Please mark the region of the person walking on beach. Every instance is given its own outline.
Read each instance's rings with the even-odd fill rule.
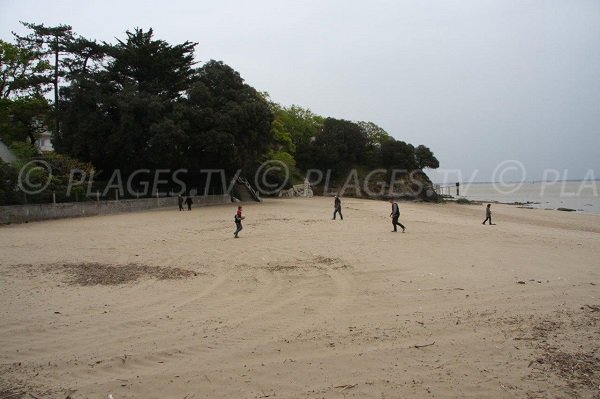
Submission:
[[[489,221],[489,225],[493,225],[492,221],[491,204],[487,204],[486,211],[486,218],[483,222],[482,224],[485,225],[486,221],[490,220]]]
[[[390,202],[392,205],[392,211],[390,215],[391,218],[392,216],[392,220],[393,228],[394,228],[393,232],[397,232],[397,226],[401,226],[403,234],[405,231],[405,226],[403,225],[399,222],[400,212],[397,202],[392,199],[391,198]]]
[[[179,211],[183,211],[184,209],[183,205],[184,201],[184,199],[180,193],[178,196],[178,201]]]
[[[334,205],[334,209],[333,220],[337,219],[336,218],[336,214],[339,213],[341,221],[342,219],[343,221],[343,216],[341,210],[341,201],[338,195],[335,196]]]
[[[234,233],[234,237],[239,239],[238,234],[243,228],[242,223],[242,222],[245,218],[242,214],[242,206],[239,206],[237,211],[234,217],[234,219],[236,226],[236,230]]]
[[[188,195],[185,201],[186,205],[187,203],[188,211],[191,211],[191,207],[193,203],[193,201],[190,195]]]

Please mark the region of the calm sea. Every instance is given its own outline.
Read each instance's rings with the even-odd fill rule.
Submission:
[[[560,207],[574,209],[581,212],[587,212],[600,213],[600,181],[586,181],[533,182],[513,183],[463,183],[460,187],[460,196],[471,200],[486,201],[495,201],[507,203],[520,202],[524,203],[529,202],[528,206],[539,208],[550,208],[555,209]],[[451,195],[456,196],[456,188],[452,187],[449,191]]]

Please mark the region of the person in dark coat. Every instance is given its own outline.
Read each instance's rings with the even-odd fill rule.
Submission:
[[[184,199],[180,193],[178,196],[178,201],[179,211],[183,211],[184,209],[183,205],[184,201]]]
[[[341,221],[342,219],[343,221],[343,216],[341,210],[341,201],[338,195],[336,195],[335,198],[334,203],[334,207],[333,220],[337,219],[336,218],[336,214],[339,213]]]
[[[405,231],[405,226],[403,225],[399,222],[400,212],[397,202],[392,199],[390,202],[392,205],[392,211],[390,215],[391,218],[392,216],[392,220],[393,228],[394,228],[393,232],[397,232],[397,226],[401,226],[403,234]]]
[[[242,220],[246,219],[245,218],[242,214],[242,206],[239,206],[237,211],[234,217],[234,219],[236,226],[236,231],[234,232],[234,236],[235,238],[239,238],[238,236],[239,232],[243,229]]]
[[[193,201],[191,197],[191,196],[188,195],[185,201],[186,204],[188,208],[188,211],[191,211],[191,207],[193,203]]]

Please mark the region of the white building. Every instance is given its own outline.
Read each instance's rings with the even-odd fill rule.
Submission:
[[[54,149],[51,141],[52,139],[52,133],[51,133],[47,130],[42,133],[41,133],[39,137],[36,141],[36,146],[37,146],[39,150],[43,152],[54,151]]]
[[[35,142],[36,147],[42,152],[54,151],[52,143],[52,133],[48,131],[44,131]],[[0,140],[0,158],[3,162],[8,163],[12,163],[17,160],[16,156],[11,152],[9,148],[5,143]]]

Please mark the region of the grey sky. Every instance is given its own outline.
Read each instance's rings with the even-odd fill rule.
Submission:
[[[176,1],[60,1],[0,0],[0,38],[12,42],[11,30],[23,32],[19,20],[49,25],[70,24],[77,33],[89,38],[112,42],[134,27],[153,28],[156,37],[175,44],[188,40],[198,42],[196,53],[198,61],[221,60],[234,68],[256,89],[269,92],[273,100],[283,105],[299,104],[323,116],[375,122],[398,139],[429,146],[440,160],[441,169],[460,169],[463,182],[475,174],[475,181],[490,181],[497,165],[504,160],[518,160],[524,164],[527,180],[542,179],[544,168],[557,169],[569,179],[584,178],[590,169],[600,179],[600,0],[532,0],[364,1]],[[457,172],[449,172],[449,181],[458,181]],[[519,179],[519,175],[507,173],[504,178]],[[430,173],[436,181],[444,174]]]

